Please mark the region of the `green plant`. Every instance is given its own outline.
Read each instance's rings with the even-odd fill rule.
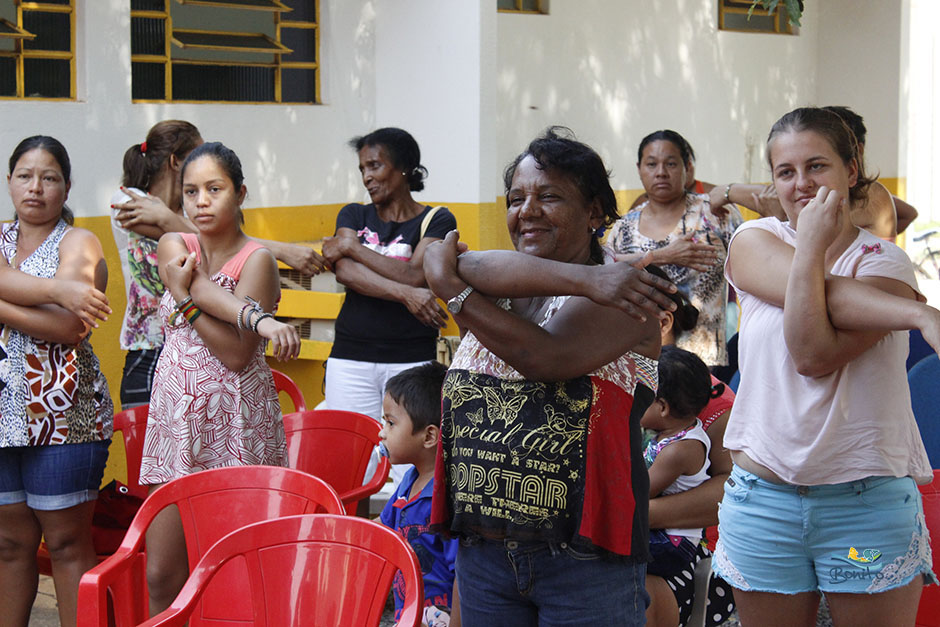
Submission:
[[[800,21],[803,10],[803,0],[753,0],[748,13],[749,18],[758,4],[772,14],[782,1],[785,5],[790,23],[796,26],[800,26]]]

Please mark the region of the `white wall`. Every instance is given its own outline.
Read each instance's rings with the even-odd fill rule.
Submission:
[[[643,136],[660,128],[672,128],[688,138],[697,153],[697,177],[713,181],[769,178],[762,160],[762,146],[772,122],[789,109],[815,100],[817,47],[816,28],[817,2],[807,2],[801,36],[754,34],[717,31],[717,0],[675,0],[670,2],[581,0],[574,2],[552,2],[550,16],[499,14],[498,23],[500,68],[498,78],[500,112],[497,119],[500,161],[506,162],[523,149],[529,140],[548,124],[565,124],[598,150],[613,173],[615,189],[641,188],[636,169],[636,149]]]
[[[855,0],[827,0],[818,4],[819,23],[818,84],[816,105],[847,105],[864,117],[867,132],[865,156],[868,168],[884,177],[905,176],[899,168],[899,155],[903,141],[900,126],[902,3],[898,0],[859,3]]]
[[[698,152],[698,176],[708,181],[768,180],[762,147],[771,123],[787,110],[803,104],[838,102],[856,106],[870,124],[869,155],[884,176],[897,176],[898,133],[901,12],[897,1],[857,4],[850,0],[807,2],[800,36],[717,32],[716,0],[587,0],[551,2],[551,15],[497,14],[491,0],[321,0],[322,106],[164,104],[131,104],[128,0],[79,0],[77,18],[78,102],[0,101],[0,154],[7,155],[22,137],[41,132],[59,137],[71,151],[74,164],[72,205],[79,216],[106,215],[106,203],[120,178],[122,153],[132,144],[142,141],[149,126],[164,118],[192,120],[206,137],[230,144],[243,160],[250,191],[247,207],[335,203],[366,198],[347,139],[382,125],[400,125],[416,134],[431,175],[421,199],[444,202],[490,202],[501,192],[500,169],[548,124],[565,124],[600,151],[614,175],[615,189],[639,189],[635,152],[641,137],[654,130],[671,127],[686,136]]]
[[[298,205],[341,202],[361,195],[356,159],[344,143],[352,136],[370,130],[374,124],[375,86],[373,21],[375,1],[366,0],[321,0],[321,53],[325,69],[320,81],[325,106],[169,104],[132,104],[130,97],[130,21],[128,0],[79,0],[76,20],[79,97],[77,102],[2,101],[0,115],[5,122],[0,129],[0,154],[5,159],[22,137],[40,133],[55,136],[65,144],[73,162],[73,187],[69,201],[78,216],[107,215],[109,198],[120,181],[122,156],[129,145],[143,141],[151,124],[166,118],[186,119],[196,124],[206,139],[223,141],[232,147],[242,159],[250,194],[245,207]],[[7,203],[0,219],[12,215]]]
[[[376,126],[397,126],[412,132],[421,146],[423,163],[430,169],[423,198],[452,202],[492,201],[498,192],[492,181],[495,164],[495,137],[489,112],[495,108],[496,96],[492,78],[496,67],[495,38],[496,12],[494,3],[484,0],[400,0],[381,3],[377,8],[376,35]]]

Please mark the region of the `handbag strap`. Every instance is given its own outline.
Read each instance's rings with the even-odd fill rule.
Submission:
[[[423,219],[420,226],[419,235],[419,241],[424,238],[425,234],[430,223],[433,217],[443,206],[437,206],[430,209]]]

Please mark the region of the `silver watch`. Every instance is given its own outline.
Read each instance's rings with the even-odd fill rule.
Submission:
[[[473,287],[468,285],[465,289],[456,296],[447,301],[447,309],[452,314],[457,314],[462,310],[463,304],[466,299],[473,291]]]

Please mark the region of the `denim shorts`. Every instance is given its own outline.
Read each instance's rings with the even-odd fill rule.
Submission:
[[[714,571],[737,589],[792,594],[813,591],[836,593],[875,593],[907,585],[916,577],[924,574],[924,584],[936,581],[931,569],[932,558],[920,493],[910,477],[871,477],[841,484],[806,486],[771,483],[735,465],[724,487],[724,496],[719,511],[719,539],[712,563]]]
[[[156,365],[163,347],[153,349],[131,350],[127,352],[121,383],[120,393],[121,409],[127,409],[141,405],[149,404]]]
[[[102,479],[111,440],[84,443],[27,447],[0,448],[0,506],[24,502],[31,508],[37,510],[61,510],[96,499]]]
[[[627,558],[614,558],[576,550],[564,543],[477,540],[461,540],[456,561],[462,624],[468,627],[551,627],[565,625],[643,625],[649,598],[645,589],[646,564]]]

